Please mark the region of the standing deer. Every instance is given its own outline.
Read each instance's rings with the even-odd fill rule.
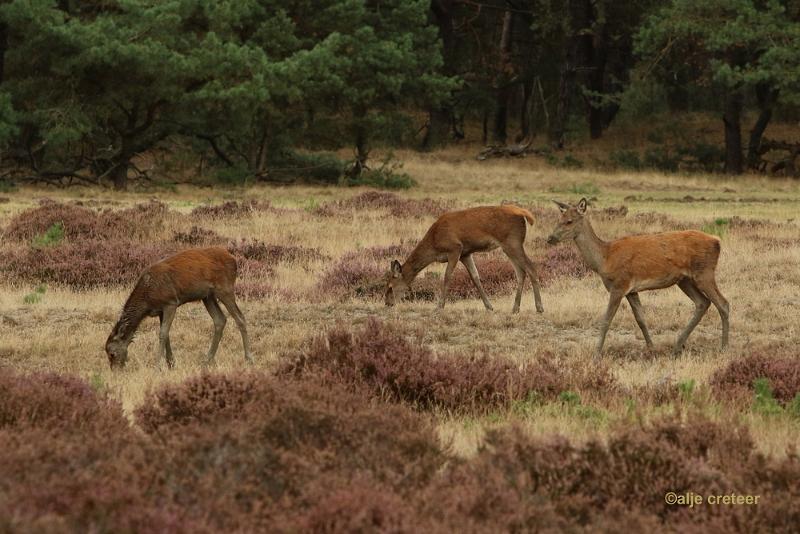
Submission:
[[[252,362],[245,319],[235,302],[234,287],[237,271],[236,260],[227,250],[217,247],[183,251],[156,263],[147,268],[141,276],[125,304],[119,319],[108,338],[105,348],[112,368],[123,367],[127,360],[127,350],[139,325],[144,318],[158,316],[160,320],[158,363],[164,354],[169,368],[174,367],[174,360],[170,344],[169,333],[176,309],[184,303],[202,300],[214,323],[214,331],[206,363],[213,362],[226,322],[226,318],[218,303],[217,298],[223,303],[236,322],[242,337],[246,361]]]
[[[537,312],[543,312],[538,278],[535,266],[525,252],[523,245],[526,234],[526,222],[533,225],[533,215],[527,210],[511,205],[479,207],[446,213],[436,220],[403,264],[396,260],[392,261],[385,291],[385,304],[391,307],[406,294],[411,283],[422,270],[433,262],[447,263],[438,307],[444,307],[451,278],[458,261],[463,263],[476,287],[487,310],[494,310],[483,288],[472,257],[472,253],[488,251],[501,247],[515,268],[518,284],[512,313],[518,313],[526,274],[531,277]]]
[[[666,288],[676,284],[695,303],[695,313],[675,344],[673,354],[679,354],[689,336],[713,302],[719,312],[722,324],[722,348],[727,347],[729,330],[729,305],[717,287],[715,280],[715,270],[720,252],[720,241],[716,237],[694,230],[630,236],[607,242],[600,239],[595,233],[589,221],[584,217],[588,203],[584,197],[575,207],[554,200],[561,210],[560,221],[547,240],[550,245],[572,238],[590,268],[598,273],[610,295],[607,309],[601,328],[595,356],[601,355],[607,332],[623,297],[627,298],[635,319],[643,334],[647,347],[653,346],[644,318],[638,292]]]

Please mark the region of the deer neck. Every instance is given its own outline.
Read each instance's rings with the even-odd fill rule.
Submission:
[[[584,218],[581,223],[581,228],[574,240],[581,254],[586,262],[592,270],[599,273],[601,271],[607,255],[608,244],[597,236],[588,220]]]
[[[427,244],[427,240],[423,239],[408,256],[402,267],[402,275],[404,280],[407,284],[411,283],[422,270],[435,260],[435,255],[432,250]]]
[[[147,308],[136,297],[135,291],[128,300],[123,308],[122,312],[119,319],[114,328],[117,336],[127,344],[130,344],[137,329],[141,322],[147,315]]]

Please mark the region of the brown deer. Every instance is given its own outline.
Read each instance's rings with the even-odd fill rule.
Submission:
[[[448,289],[454,269],[459,261],[463,263],[476,287],[487,310],[494,310],[483,288],[472,257],[472,253],[488,251],[500,247],[510,260],[515,269],[518,285],[512,313],[518,313],[526,275],[531,278],[537,312],[543,312],[538,279],[535,265],[526,254],[523,245],[526,234],[526,223],[533,224],[533,215],[527,210],[511,205],[479,207],[446,213],[436,220],[402,265],[397,259],[391,263],[385,290],[385,302],[388,307],[404,297],[411,283],[422,270],[433,262],[447,263],[438,307],[444,308]]]
[[[206,363],[213,362],[226,322],[226,318],[218,303],[217,299],[223,303],[236,322],[242,337],[246,361],[252,362],[245,319],[235,302],[234,287],[237,271],[236,259],[226,250],[218,247],[186,250],[153,264],[142,274],[124,306],[120,317],[108,338],[105,348],[112,368],[123,367],[127,360],[127,350],[140,323],[146,317],[160,317],[158,364],[164,354],[169,368],[175,366],[169,338],[169,333],[176,309],[184,303],[202,300],[214,323],[214,331]]]
[[[584,197],[575,207],[555,200],[561,211],[560,221],[547,240],[550,245],[567,240],[573,240],[587,263],[601,278],[610,295],[596,350],[596,357],[601,354],[607,332],[623,297],[627,299],[648,347],[653,345],[644,319],[638,292],[666,288],[676,284],[695,303],[695,313],[675,344],[673,354],[679,354],[689,336],[713,302],[719,312],[722,323],[722,348],[727,347],[729,330],[729,304],[716,286],[715,271],[720,252],[720,241],[716,237],[694,230],[630,236],[607,242],[598,238],[586,216],[587,202]]]

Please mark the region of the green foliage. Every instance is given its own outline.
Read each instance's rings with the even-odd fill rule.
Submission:
[[[408,189],[416,185],[416,181],[405,173],[395,173],[380,167],[379,169],[370,169],[363,171],[357,178],[346,178],[344,183],[350,186],[364,186],[373,187],[381,189]]]
[[[663,79],[679,71],[689,73],[698,81],[705,84],[710,83],[722,88],[739,90],[744,87],[765,84],[779,90],[782,98],[795,103],[800,101],[800,26],[787,14],[784,5],[779,1],[733,0],[709,0],[702,2],[691,0],[673,0],[653,13],[637,33],[636,50],[648,60]]]
[[[768,378],[759,378],[754,381],[753,385],[755,392],[755,396],[753,404],[753,410],[757,413],[768,416],[783,414],[784,410],[774,397]]]
[[[12,181],[4,179],[0,179],[0,193],[8,193],[13,192],[17,190],[17,186]]]
[[[657,144],[664,144],[665,140],[663,133],[660,129],[656,129],[648,132],[646,138],[649,142]]]
[[[594,182],[586,182],[584,183],[575,183],[565,187],[554,187],[550,188],[550,192],[557,193],[567,193],[575,195],[594,196],[600,194],[601,190]]]
[[[134,154],[156,147],[161,141],[179,134],[195,140],[195,146],[209,150],[228,168],[215,174],[219,182],[231,185],[243,183],[251,176],[268,176],[278,153],[302,140],[306,132],[325,125],[325,117],[344,125],[334,138],[336,149],[353,142],[356,134],[368,138],[377,132],[392,142],[405,135],[411,123],[398,112],[407,106],[435,105],[458,86],[455,80],[439,73],[442,61],[437,31],[428,21],[429,4],[422,0],[388,0],[378,4],[351,0],[322,0],[315,2],[246,1],[221,0],[216,2],[131,0],[87,6],[76,2],[36,2],[13,0],[0,4],[0,22],[12,30],[12,44],[5,53],[6,74],[0,94],[0,146],[25,126],[20,154],[34,153],[37,171],[90,168],[94,175],[124,181],[124,171]],[[310,179],[335,184],[341,173],[329,161]]]
[[[677,154],[672,152],[668,149],[663,147],[657,147],[646,149],[642,163],[643,167],[657,170],[665,172],[675,172],[679,169],[680,158]]]
[[[544,157],[548,164],[554,167],[575,169],[583,167],[583,162],[570,154],[565,154],[562,159],[548,149],[540,152]]]
[[[312,213],[319,208],[320,204],[318,200],[314,197],[310,198],[304,203],[303,208],[306,212]],[[360,243],[357,247],[360,248]]]
[[[683,401],[687,402],[691,400],[694,394],[696,384],[694,379],[689,379],[688,380],[682,381],[677,384],[678,390]]]
[[[724,149],[716,145],[702,142],[698,142],[692,145],[683,146],[677,147],[677,153],[685,160],[684,167],[690,169],[711,173],[720,171],[725,157]]]
[[[786,411],[792,418],[796,419],[800,419],[800,393],[798,393],[786,407]]]
[[[639,153],[635,150],[622,149],[620,150],[615,150],[611,152],[609,157],[611,162],[618,168],[630,170],[639,170],[643,168],[643,163],[639,156]]]
[[[728,228],[730,221],[726,218],[716,218],[712,223],[706,224],[702,227],[702,231],[708,234],[715,235],[721,238],[724,236]]]
[[[169,180],[157,179],[153,179],[151,183],[154,190],[159,191],[164,191],[172,193],[178,193],[178,185],[176,182]]]
[[[620,119],[634,122],[652,119],[654,115],[667,111],[666,106],[666,93],[664,86],[651,78],[636,77],[625,88],[620,98]]]
[[[595,195],[600,194],[601,190],[594,182],[587,182],[580,184],[574,184],[569,188],[568,188],[567,192],[577,195]]]
[[[539,393],[535,391],[529,391],[525,399],[520,400],[516,400],[511,403],[511,412],[522,417],[529,417],[535,414],[537,409],[541,407],[542,403],[542,399]]]
[[[724,155],[724,150],[717,146],[700,142],[693,145],[678,146],[671,148],[667,145],[648,148],[642,157],[638,151],[631,149],[614,150],[610,154],[609,159],[614,166],[621,169],[637,170],[650,169],[671,173],[681,170],[706,172],[710,173],[721,171]],[[648,133],[648,141],[662,143],[674,137],[661,128]]]
[[[33,292],[26,294],[23,298],[23,303],[28,305],[33,304],[39,303],[42,297],[46,291],[46,285],[41,284],[35,288]]]
[[[19,132],[17,125],[18,115],[13,107],[11,95],[4,91],[0,91],[0,148],[5,147],[10,139]]]
[[[598,420],[604,420],[606,416],[605,412],[596,408],[582,404],[581,398],[576,392],[570,391],[562,391],[558,396],[558,400],[561,404],[570,414],[583,419]]]
[[[218,168],[215,173],[215,177],[217,182],[223,185],[230,186],[243,186],[247,184],[248,180],[252,180],[252,174],[248,169],[241,166],[232,166],[230,167],[226,167]]]
[[[107,388],[102,376],[98,373],[93,373],[89,379],[89,385],[95,392],[100,393],[106,390]]]
[[[416,185],[415,181],[409,174],[401,172],[402,166],[402,162],[396,161],[390,153],[382,162],[380,167],[373,169],[364,169],[361,173],[354,177],[344,177],[342,183],[349,186],[366,186],[384,189],[408,189]]]
[[[571,169],[583,168],[583,162],[577,158],[567,153],[564,157],[560,165],[565,168],[573,168]]]
[[[316,153],[288,151],[282,151],[279,157],[273,161],[267,178],[271,181],[284,182],[292,182],[296,181],[313,183],[334,184],[339,183],[344,171],[345,163],[334,154],[322,152]]]
[[[581,404],[580,396],[576,393],[571,391],[563,391],[558,395],[558,399],[560,402],[569,406],[577,406]]]
[[[54,246],[62,242],[64,238],[64,227],[62,222],[56,222],[47,229],[44,233],[37,236],[32,240],[32,245],[37,248],[41,248]]]

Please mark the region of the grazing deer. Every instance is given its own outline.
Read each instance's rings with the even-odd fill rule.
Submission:
[[[186,250],[153,264],[142,274],[124,306],[120,317],[108,338],[105,348],[112,368],[123,367],[127,360],[127,350],[139,325],[144,318],[158,316],[160,320],[158,363],[164,354],[169,368],[174,367],[174,360],[170,344],[169,333],[176,309],[184,303],[202,300],[214,323],[214,332],[207,358],[207,363],[213,362],[226,322],[226,318],[218,303],[217,298],[223,303],[236,322],[242,337],[246,361],[252,362],[245,319],[235,302],[234,287],[237,272],[236,259],[224,248],[214,247]]]
[[[623,297],[627,298],[635,319],[643,334],[647,347],[653,347],[643,315],[638,292],[666,288],[676,284],[695,303],[695,313],[677,340],[673,353],[680,354],[686,341],[713,302],[719,312],[722,323],[722,348],[727,347],[729,328],[729,305],[717,287],[715,280],[715,270],[720,252],[720,241],[716,237],[694,230],[630,236],[607,242],[600,239],[595,233],[589,221],[584,217],[588,203],[584,197],[575,207],[554,200],[561,210],[560,221],[547,240],[550,245],[572,238],[590,268],[598,273],[610,295],[608,306],[601,328],[595,356],[601,354],[608,329]]]
[[[526,234],[526,222],[533,225],[533,215],[527,210],[511,205],[479,207],[446,213],[436,220],[403,264],[396,260],[392,261],[385,291],[385,304],[390,307],[403,298],[418,273],[433,262],[447,263],[438,307],[444,307],[452,274],[459,260],[464,264],[472,281],[476,287],[487,310],[494,310],[483,288],[472,257],[472,253],[488,251],[500,247],[510,260],[515,269],[518,285],[512,313],[518,313],[526,274],[531,277],[537,312],[543,312],[538,278],[535,266],[525,252],[523,245]]]

